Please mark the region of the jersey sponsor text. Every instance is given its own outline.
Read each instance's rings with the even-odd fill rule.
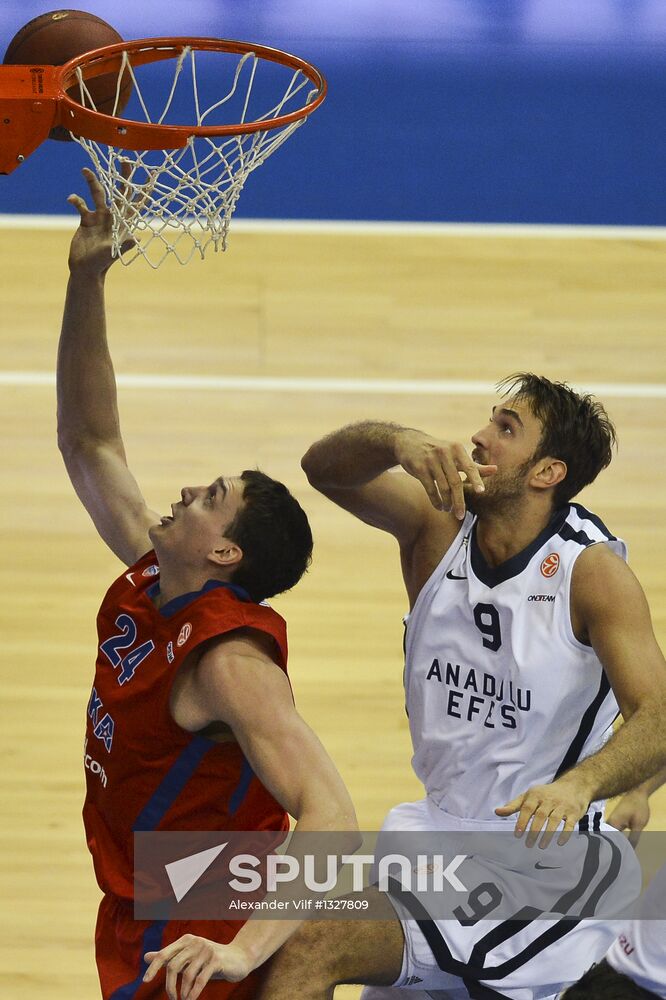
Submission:
[[[448,662],[443,670],[439,660],[434,658],[426,676],[427,681],[434,680],[448,687],[446,714],[454,718],[465,719],[470,722],[479,721],[487,728],[495,728],[497,724],[506,729],[517,729],[516,712],[530,712],[532,701],[532,690],[519,687],[510,681],[499,680],[491,674]]]

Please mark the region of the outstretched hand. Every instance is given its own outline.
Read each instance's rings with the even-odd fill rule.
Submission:
[[[404,470],[421,482],[433,506],[436,510],[452,511],[459,520],[464,519],[466,507],[464,495],[465,482],[478,493],[485,491],[482,479],[496,474],[497,465],[480,465],[474,462],[462,444],[441,441],[420,432],[405,429],[400,435],[396,448],[396,459]]]
[[[143,979],[144,983],[152,981],[161,968],[166,967],[166,993],[170,1000],[178,1000],[178,977],[182,975],[180,986],[180,1000],[197,1000],[211,978],[237,982],[243,979],[251,972],[253,967],[243,949],[232,943],[228,945],[219,944],[202,937],[186,934],[176,941],[157,952],[147,952],[143,959],[149,964]]]
[[[117,258],[113,254],[113,218],[107,203],[104,189],[92,170],[85,167],[82,172],[88,185],[94,208],[90,209],[85,199],[77,194],[71,194],[66,200],[79,211],[80,223],[70,245],[69,263],[70,271],[88,271],[95,274],[104,274]],[[127,239],[122,243],[121,253],[132,246],[134,242],[127,231]]]
[[[548,784],[535,786],[505,805],[494,809],[498,816],[507,817],[519,813],[515,828],[515,835],[521,838],[527,829],[526,846],[533,847],[541,837],[539,845],[543,849],[549,845],[556,831],[563,824],[557,843],[562,846],[567,842],[577,823],[586,813],[589,808],[591,793],[588,787],[576,778],[568,775]]]

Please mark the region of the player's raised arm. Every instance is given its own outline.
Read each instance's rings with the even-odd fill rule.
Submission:
[[[473,461],[462,444],[439,441],[420,431],[385,422],[367,421],[342,428],[312,445],[302,460],[302,466],[311,484],[335,502],[368,523],[394,534],[404,545],[413,541],[433,512],[451,511],[459,521],[465,516],[465,504],[462,474],[475,490],[484,491],[482,478],[496,472],[496,466],[480,466]],[[394,468],[399,466],[410,476],[403,476]]]
[[[80,225],[72,240],[69,259],[70,272],[57,362],[58,441],[70,479],[102,538],[122,561],[129,565],[149,549],[148,528],[160,519],[149,511],[134,478],[128,469],[120,430],[114,372],[107,344],[104,297],[105,276],[114,259],[111,253],[111,217],[105,202],[104,191],[92,172],[84,170],[94,205],[91,211],[83,198],[73,195],[68,199],[80,213]]]

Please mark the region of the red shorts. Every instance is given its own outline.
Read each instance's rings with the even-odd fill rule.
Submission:
[[[146,952],[159,950],[187,933],[208,938],[219,943],[229,943],[242,927],[243,922],[204,921],[170,922],[137,921],[133,919],[133,904],[108,894],[101,900],[95,934],[96,958],[103,1000],[166,1000],[164,970],[151,983],[143,984],[142,979],[147,967],[143,957]],[[241,982],[235,983],[218,980],[210,981],[203,991],[202,1000],[252,1000],[256,998],[261,980],[260,969]]]

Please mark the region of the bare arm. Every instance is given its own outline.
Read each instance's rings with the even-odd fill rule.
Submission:
[[[502,816],[520,811],[517,829],[524,830],[533,816],[529,842],[533,842],[546,823],[547,841],[565,816],[565,830],[572,829],[592,801],[617,795],[653,778],[666,762],[666,663],[654,635],[646,598],[635,576],[622,560],[602,544],[586,550],[577,560],[572,581],[572,616],[575,632],[582,641],[589,641],[604,667],[625,721],[601,750],[581,762],[550,785],[537,786],[496,812]]]
[[[577,766],[580,775],[590,778],[594,798],[606,798],[626,791],[641,782],[651,779],[666,763],[666,662],[657,643],[645,594],[630,568],[605,545],[598,545],[586,551],[577,561],[572,582],[572,604],[582,637],[587,637],[603,665],[617,699],[624,722],[603,749]]]
[[[316,736],[296,711],[287,677],[257,643],[243,637],[222,642],[203,657],[196,668],[195,681],[201,722],[224,721],[230,726],[254,772],[269,791],[297,821],[294,834],[321,831],[350,831],[349,852],[355,851],[360,841],[354,807],[337,769]],[[146,961],[151,963],[145,981],[152,980],[162,966],[167,965],[166,995],[176,999],[177,975],[183,971],[182,995],[195,1000],[212,975],[235,981],[243,978],[269,958],[299,926],[300,920],[255,920],[250,918],[229,946],[217,945],[204,938],[187,935],[161,951],[148,953]]]
[[[127,465],[120,429],[114,372],[107,344],[104,299],[104,281],[111,262],[110,215],[104,203],[104,193],[91,171],[84,171],[96,207],[90,212],[82,198],[72,195],[69,200],[80,212],[80,225],[73,239],[69,259],[70,271],[57,364],[58,442],[72,484],[103,539],[120,559],[129,565],[149,549],[148,528],[160,519],[149,510]]]
[[[434,520],[432,513],[452,510],[454,514],[452,529],[456,532],[455,520],[464,518],[465,508],[461,472],[477,490],[483,490],[482,476],[492,475],[497,469],[493,466],[480,466],[473,462],[462,445],[439,441],[420,431],[389,423],[367,421],[342,428],[312,445],[302,460],[302,466],[311,484],[335,502],[368,523],[391,533],[404,545],[412,544],[428,522]],[[409,476],[402,475],[395,466],[400,466]]]

